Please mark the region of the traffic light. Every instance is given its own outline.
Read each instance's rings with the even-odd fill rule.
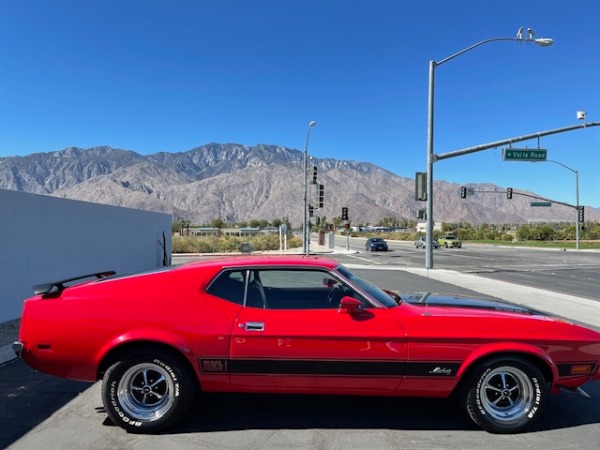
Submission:
[[[513,193],[513,188],[509,188],[511,187],[507,188],[507,199],[512,199]]]
[[[323,208],[324,202],[324,185],[320,184],[318,186],[318,208]]]
[[[427,187],[426,183],[427,177],[427,172],[416,172],[415,185],[415,199],[419,201],[427,201]]]
[[[344,220],[348,220],[348,207],[342,207],[342,212],[341,219]]]
[[[579,206],[578,213],[578,221],[579,223],[583,223],[584,221],[584,206]]]
[[[309,205],[309,217],[313,217],[314,209],[315,208],[311,205]]]
[[[316,184],[317,180],[317,166],[313,166],[313,172],[312,170],[313,175],[312,176],[312,183],[315,184]]]
[[[463,199],[467,197],[467,188],[465,186],[461,186],[460,191],[460,195]]]

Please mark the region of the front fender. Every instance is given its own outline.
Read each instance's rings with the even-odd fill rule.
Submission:
[[[461,379],[468,370],[484,358],[491,357],[498,355],[516,354],[523,355],[529,355],[537,358],[545,363],[552,375],[553,380],[558,379],[558,370],[556,365],[552,359],[541,349],[534,345],[516,342],[498,342],[483,345],[479,347],[466,358],[459,369],[457,376]]]

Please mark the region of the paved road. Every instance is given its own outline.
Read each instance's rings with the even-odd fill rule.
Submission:
[[[504,281],[588,298],[600,301],[600,290],[598,286],[598,273],[600,273],[600,251],[520,248],[474,244],[466,242],[461,249],[448,249],[442,248],[434,250],[433,259],[435,268],[474,274],[491,279]],[[390,252],[365,252],[364,246],[365,238],[351,238],[349,248],[360,252],[360,256],[376,264],[397,265],[401,267],[425,268],[425,250],[415,248],[412,242],[389,241]],[[346,239],[338,237],[335,244],[345,247]]]

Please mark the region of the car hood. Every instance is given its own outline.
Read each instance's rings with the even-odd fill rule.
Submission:
[[[416,306],[424,306],[446,307],[476,309],[519,314],[551,316],[549,313],[543,312],[505,301],[496,299],[490,299],[463,297],[443,294],[419,293],[411,293],[409,294],[400,294],[403,301]]]

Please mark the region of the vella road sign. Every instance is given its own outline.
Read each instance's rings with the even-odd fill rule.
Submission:
[[[549,207],[551,206],[551,202],[531,202],[530,205],[532,207]]]
[[[545,161],[547,157],[547,150],[538,148],[539,149],[530,149],[508,148],[503,148],[503,160],[508,161]]]

